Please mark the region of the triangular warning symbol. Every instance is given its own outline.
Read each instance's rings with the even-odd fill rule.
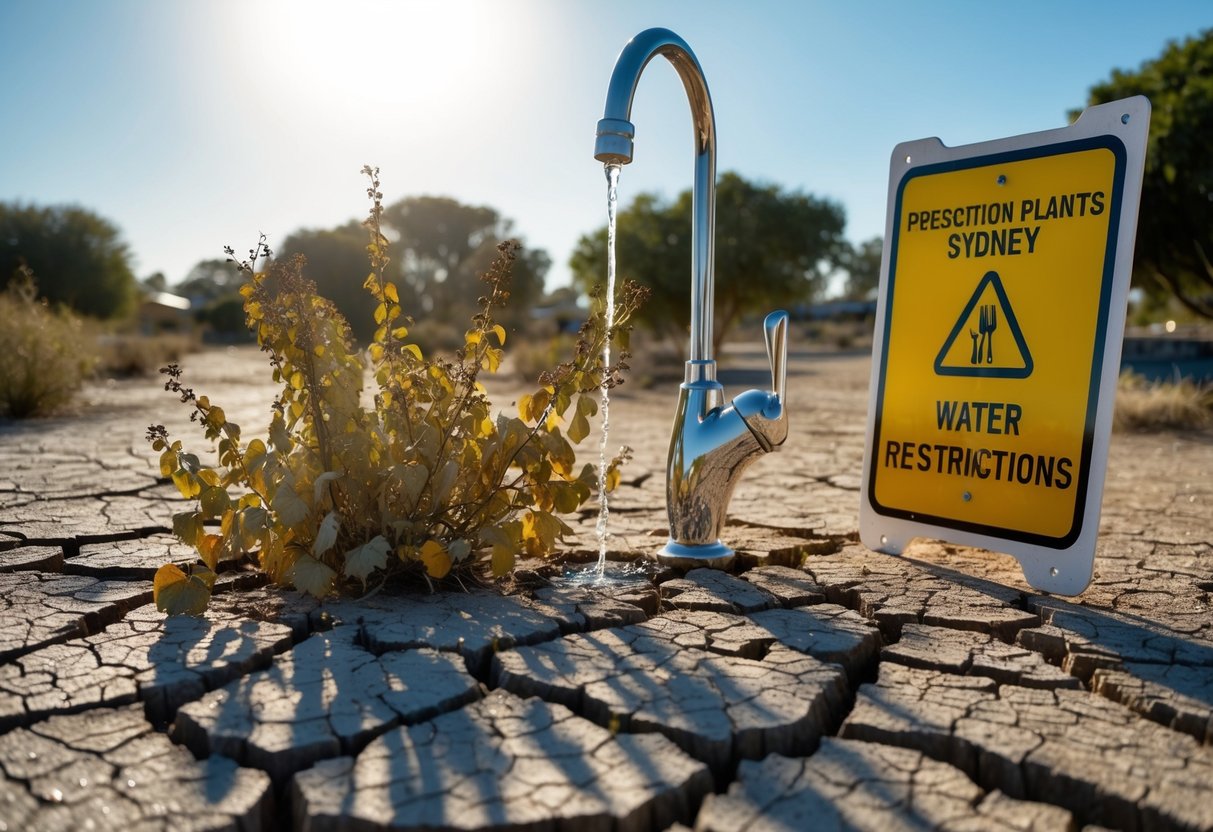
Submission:
[[[936,375],[1005,378],[1026,378],[1032,374],[1033,360],[1005,290],[997,273],[989,270],[981,280],[944,343],[934,363]]]

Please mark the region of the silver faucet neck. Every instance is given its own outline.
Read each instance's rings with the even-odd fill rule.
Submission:
[[[696,362],[713,360],[715,171],[716,135],[713,108],[704,73],[691,48],[675,33],[663,28],[653,28],[640,33],[627,43],[618,57],[608,87],[603,119],[598,122],[594,157],[608,165],[630,164],[632,160],[635,129],[630,120],[633,99],[642,71],[656,55],[662,55],[672,64],[681,79],[691,107],[695,147],[693,194],[691,326],[689,359]]]

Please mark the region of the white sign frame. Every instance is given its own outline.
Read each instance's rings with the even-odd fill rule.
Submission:
[[[887,215],[876,316],[860,507],[860,535],[865,547],[885,553],[901,554],[913,538],[929,537],[1010,554],[1018,560],[1028,583],[1036,589],[1063,595],[1078,595],[1088,586],[1092,577],[1115,396],[1118,379],[1150,115],[1150,103],[1143,95],[1088,108],[1072,126],[949,149],[936,137],[898,144],[891,155]],[[1119,186],[1121,190],[1118,225],[1108,228],[1116,240],[1102,349],[1097,341],[1091,377],[1099,379],[1085,492],[1077,534],[1062,545],[1046,545],[939,523],[891,515],[876,504],[874,494],[874,441],[887,356],[885,348],[891,310],[890,271],[900,219],[898,199],[905,183],[924,167],[975,160],[1106,136],[1123,148],[1124,160]]]

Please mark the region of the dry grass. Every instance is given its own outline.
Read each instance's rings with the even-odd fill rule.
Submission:
[[[96,371],[100,376],[113,377],[155,376],[164,365],[178,362],[183,355],[198,350],[198,339],[190,335],[179,333],[163,333],[158,335],[116,334],[105,334],[97,337],[99,365]]]
[[[1133,373],[1123,373],[1119,379],[1114,420],[1114,429],[1124,431],[1197,430],[1213,426],[1213,387],[1207,384],[1198,384],[1186,379],[1170,382],[1151,382]]]
[[[95,364],[95,347],[81,319],[65,310],[54,310],[38,298],[32,276],[28,273],[21,278],[14,280],[0,296],[0,397],[0,416],[20,418],[53,414],[68,404]]]

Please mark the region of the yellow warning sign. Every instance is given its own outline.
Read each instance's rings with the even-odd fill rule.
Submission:
[[[959,160],[910,170],[899,185],[886,284],[883,345],[868,483],[868,500],[879,514],[1063,548],[1079,533],[1091,451],[1091,436],[1099,389],[1124,166],[1124,149],[1114,138],[1096,137],[1064,144]]]

